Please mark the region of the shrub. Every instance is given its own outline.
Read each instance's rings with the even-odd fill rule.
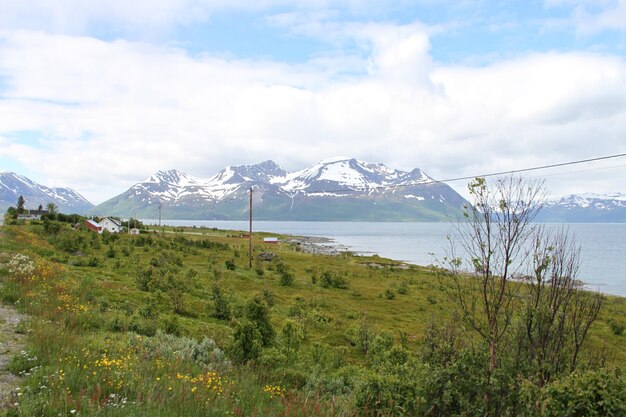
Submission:
[[[367,416],[418,415],[417,411],[421,405],[418,389],[417,381],[409,378],[403,378],[397,375],[388,375],[371,372],[367,372],[362,375],[356,384],[354,395],[356,405],[359,409],[360,415]]]
[[[172,315],[163,321],[163,329],[165,333],[171,334],[176,336],[180,336],[181,332],[181,327],[178,319],[176,315]]]
[[[285,286],[290,286],[292,285],[294,281],[294,277],[292,273],[288,271],[285,271],[281,273],[280,278],[280,285]]]
[[[213,304],[214,309],[213,314],[214,317],[220,320],[230,320],[231,314],[230,303],[228,297],[224,294],[219,286],[215,285],[212,290]]]
[[[362,353],[366,353],[369,351],[371,343],[375,336],[375,332],[371,328],[364,314],[361,318],[360,323],[356,326],[351,327],[348,331],[348,335],[353,345],[357,347]]]
[[[259,356],[263,342],[262,336],[255,324],[249,320],[244,318],[236,324],[233,336],[233,342],[230,347],[230,352],[233,359],[240,363],[246,363],[252,360],[256,360]]]
[[[619,323],[614,320],[610,320],[609,322],[609,326],[613,334],[617,336],[621,336],[624,332],[625,328],[625,326]]]
[[[320,283],[322,287],[327,288],[333,287],[331,288],[348,289],[348,282],[342,277],[333,274],[329,271],[324,271],[320,277]]]
[[[226,357],[223,351],[217,347],[216,343],[211,339],[205,337],[199,342],[194,339],[167,334],[161,331],[157,331],[154,337],[138,339],[133,337],[132,343],[141,343],[153,356],[169,359],[180,359],[192,362],[199,366],[215,371],[221,372],[229,369],[231,365],[230,361]]]
[[[297,322],[293,320],[287,320],[281,330],[280,338],[282,350],[283,350],[287,358],[287,359],[291,359],[294,354],[299,350],[301,343],[304,338],[304,330],[302,326]]]
[[[233,259],[230,259],[225,261],[225,265],[226,269],[231,270],[235,270],[235,263]]]
[[[262,345],[266,347],[270,345],[275,335],[275,332],[271,324],[269,317],[269,309],[264,300],[257,296],[248,302],[245,308],[245,317],[256,326],[261,336]]]
[[[280,276],[280,282],[279,280],[280,285],[285,286],[290,286],[292,285],[294,281],[294,277],[292,273],[290,271],[288,266],[282,262],[279,261],[276,265],[276,270]]]
[[[267,288],[264,288],[262,295],[263,298],[269,307],[272,307],[275,303],[275,302],[273,294],[271,290]]]
[[[550,384],[542,390],[541,415],[546,417],[575,416],[621,416],[626,415],[626,384],[618,371],[610,371],[606,369],[600,369],[581,372],[575,372]]]
[[[385,297],[389,300],[391,300],[395,298],[395,293],[392,288],[387,288],[384,293]]]

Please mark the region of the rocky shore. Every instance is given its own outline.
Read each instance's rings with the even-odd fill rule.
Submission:
[[[322,237],[316,237],[298,236],[286,239],[286,242],[292,244],[298,250],[307,253],[326,255],[339,255],[350,251],[349,247],[336,243],[333,239]]]

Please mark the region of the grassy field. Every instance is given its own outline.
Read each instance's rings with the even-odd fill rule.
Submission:
[[[264,245],[262,233],[254,236],[254,264],[248,269],[248,241],[236,231],[193,228],[165,228],[142,235],[99,235],[66,227],[45,232],[42,224],[0,227],[0,273],[2,301],[29,315],[27,350],[13,358],[9,369],[25,377],[19,394],[5,415],[201,416],[208,415],[362,415],[358,394],[361,373],[374,368],[376,348],[382,352],[396,346],[418,357],[428,329],[459,321],[446,292],[446,275],[432,268],[403,265],[385,258],[346,255],[328,256],[303,253],[287,243]],[[618,330],[626,324],[626,299],[608,296],[583,355],[591,360],[601,355],[609,368],[626,368],[625,335]],[[268,342],[261,346],[236,344],[246,321],[256,318],[261,337],[263,320],[269,320]],[[19,270],[11,263],[17,253],[25,255]],[[266,262],[258,256],[265,252],[276,256]],[[469,330],[463,336],[472,340]],[[400,410],[388,414],[405,414]]]

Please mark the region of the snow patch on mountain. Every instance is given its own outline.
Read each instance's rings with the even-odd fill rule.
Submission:
[[[94,206],[90,202],[77,192],[69,188],[59,187],[48,187],[37,183],[21,175],[11,172],[0,172],[0,207],[6,207],[15,206],[16,202],[20,195],[24,197],[27,209],[35,209],[40,205],[45,206],[49,203],[53,203],[58,206],[62,212],[81,213]]]
[[[551,201],[546,204],[546,207],[583,208],[581,209],[592,208],[600,210],[612,210],[618,207],[626,207],[626,194],[620,193],[610,193],[604,194],[586,193],[584,194],[569,195],[556,200]]]

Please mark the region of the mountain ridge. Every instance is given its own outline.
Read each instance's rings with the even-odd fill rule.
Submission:
[[[121,194],[101,204],[90,211],[94,214],[153,216],[157,214],[159,205],[165,210],[164,218],[181,219],[244,219],[248,211],[249,188],[253,189],[253,208],[258,219],[277,220],[392,220],[435,221],[446,220],[451,216],[460,216],[462,208],[468,202],[446,184],[439,183],[417,168],[408,172],[390,168],[381,163],[372,163],[346,157],[335,157],[326,159],[299,171],[287,172],[271,160],[249,165],[228,166],[209,178],[194,177],[177,170],[160,171]]]
[[[573,194],[564,196],[560,198],[547,201],[538,216],[538,220],[546,222],[569,222],[574,223],[581,222],[626,222],[626,194],[617,192],[605,194],[589,193]]]
[[[70,188],[64,187],[50,187],[39,184],[22,175],[8,171],[0,171],[0,210],[4,211],[9,207],[16,206],[19,196],[23,196],[25,200],[25,205],[27,209],[35,209],[40,205],[46,207],[48,203],[53,203],[63,212],[75,213],[82,214],[94,206],[87,199],[77,192]]]

